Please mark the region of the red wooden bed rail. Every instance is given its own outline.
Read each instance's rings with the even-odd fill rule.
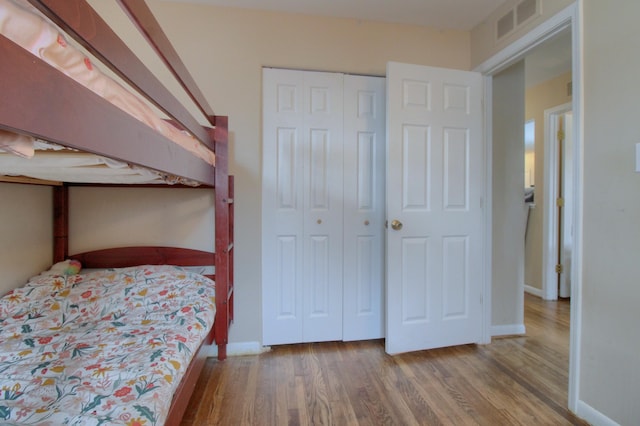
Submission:
[[[211,266],[215,265],[215,257],[214,253],[198,250],[172,247],[150,246],[138,246],[136,247],[129,247],[102,249],[83,253],[73,254],[71,257],[76,260],[80,261],[84,268],[119,268],[143,265],[147,264],[158,265],[201,266]]]
[[[216,143],[215,149],[216,157],[215,219],[216,239],[215,245],[216,261],[216,284],[225,287],[221,292],[218,306],[223,312],[220,317],[221,321],[216,321],[214,334],[218,348],[218,356],[226,359],[226,345],[228,341],[227,331],[233,317],[232,305],[233,301],[233,265],[232,261],[233,245],[233,232],[231,219],[233,210],[233,200],[230,194],[230,185],[233,185],[233,180],[229,181],[228,168],[228,117],[216,117],[216,126],[213,137]]]
[[[212,148],[208,139],[206,132],[186,109],[140,60],[116,34],[94,9],[84,0],[30,0],[28,1],[101,61],[105,65],[135,88],[145,97],[191,132],[194,136]],[[156,20],[143,2],[144,8],[139,5],[137,12],[146,9],[148,13],[143,16],[137,17],[127,10],[136,26],[145,25],[146,19]],[[170,59],[181,63],[173,66],[184,68],[184,72],[188,74],[179,57],[176,55]],[[167,39],[168,46],[162,46],[167,49],[173,49]],[[158,50],[160,56],[164,61],[165,55]],[[187,91],[194,90],[191,86]]]
[[[216,126],[215,116],[207,101],[163,31],[156,19],[144,0],[117,0],[122,8],[129,16],[150,44],[194,102],[212,126]]]

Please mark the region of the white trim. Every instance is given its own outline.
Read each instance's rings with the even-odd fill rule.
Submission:
[[[578,401],[578,408],[576,413],[579,417],[585,420],[590,424],[598,426],[621,426],[617,423],[583,401]]]
[[[252,342],[247,342],[227,343],[227,356],[255,355],[271,350],[269,347],[263,347],[257,340]],[[207,353],[207,357],[217,357],[218,352],[217,345],[211,345],[206,349]]]
[[[558,278],[555,268],[557,262],[558,244],[557,238],[559,226],[555,200],[558,196],[558,188],[557,184],[559,179],[558,170],[558,142],[557,137],[559,118],[558,116],[572,110],[572,103],[568,103],[544,110],[544,186],[545,208],[543,212],[542,274],[542,297],[546,300],[558,300],[557,282]]]
[[[491,333],[493,337],[499,336],[516,335],[521,335],[526,334],[526,329],[524,324],[512,324],[510,325],[497,325],[491,327]]]
[[[583,153],[584,142],[583,137],[584,110],[583,103],[584,88],[583,83],[584,68],[582,51],[583,41],[583,14],[580,1],[576,1],[572,11],[572,80],[573,94],[572,98],[574,143],[574,157],[573,161],[574,171],[573,181],[574,195],[574,211],[573,223],[574,227],[573,244],[573,259],[571,273],[570,345],[568,395],[568,406],[571,411],[577,412],[580,399],[580,370],[582,323],[582,286],[583,252],[582,248],[583,232],[583,184],[584,180],[583,169],[584,162]]]
[[[525,284],[524,289],[525,292],[541,298],[542,298],[542,290],[538,288],[530,286]]]
[[[484,240],[485,266],[483,282],[483,306],[482,319],[483,323],[481,339],[480,343],[485,344],[491,343],[492,331],[491,332],[492,312],[492,238],[493,233],[492,222],[492,164],[493,141],[491,124],[492,122],[492,78],[489,76],[483,76],[484,84],[484,95],[483,110],[485,123],[490,123],[484,126],[485,141],[484,145],[485,149],[485,171],[484,175],[485,183],[485,199],[483,200],[484,214],[484,230],[485,228]]]
[[[579,403],[580,361],[582,302],[582,258],[583,176],[583,128],[584,118],[582,94],[583,90],[583,61],[581,50],[583,39],[582,27],[583,19],[581,1],[578,0],[478,66],[474,70],[485,74],[488,78],[523,58],[527,53],[540,44],[569,27],[572,32],[572,68],[573,96],[572,100],[574,120],[574,136],[576,143],[574,149],[574,225],[575,229],[573,250],[574,258],[572,264],[571,313],[568,406],[571,411],[577,412]],[[491,281],[491,267],[492,257],[489,249],[487,256],[487,270]],[[488,114],[486,135],[491,135],[492,117]],[[484,107],[488,110],[492,109],[489,101]],[[491,169],[487,169],[489,182],[491,178]],[[484,297],[491,296],[489,291]]]

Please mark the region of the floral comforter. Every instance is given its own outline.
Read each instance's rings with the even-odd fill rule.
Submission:
[[[42,276],[32,278],[26,286],[13,290],[0,300],[0,424],[89,425],[121,424],[126,425],[159,425],[164,424],[173,395],[191,359],[213,323],[215,314],[215,292],[213,282],[202,276],[171,266],[143,266],[92,272],[86,274]]]

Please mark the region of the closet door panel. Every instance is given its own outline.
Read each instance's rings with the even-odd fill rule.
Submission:
[[[276,279],[277,287],[273,295],[277,295],[277,303],[273,305],[276,311],[276,315],[279,320],[291,320],[295,321],[297,314],[296,312],[298,304],[296,300],[297,286],[297,270],[295,262],[297,248],[298,240],[293,236],[279,236],[277,239],[277,254],[276,263],[277,267],[276,271],[277,275]]]
[[[343,340],[374,339],[384,337],[384,306],[383,302],[384,258],[384,221],[385,113],[385,79],[378,77],[348,76],[344,77],[344,225],[343,322]]]
[[[343,142],[343,75],[334,73],[301,72],[304,76],[304,92],[303,96],[305,145],[304,152],[304,237],[303,298],[304,302],[303,341],[312,342],[342,339],[342,270],[343,160],[342,156]]]
[[[304,138],[303,79],[297,72],[265,69],[263,73],[263,191],[262,195],[263,209],[262,267],[263,283],[263,341],[265,345],[302,342],[303,302],[303,249],[304,243],[303,228],[305,207],[303,191],[304,173]]]

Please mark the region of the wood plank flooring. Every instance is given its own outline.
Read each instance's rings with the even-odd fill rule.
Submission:
[[[470,345],[391,356],[384,354],[383,341],[335,342],[278,346],[261,355],[232,357],[223,362],[208,359],[181,425],[494,425],[586,425],[567,410],[568,357],[569,349],[569,301],[547,302],[533,296],[525,295],[525,316],[526,336],[497,338],[489,345]]]

